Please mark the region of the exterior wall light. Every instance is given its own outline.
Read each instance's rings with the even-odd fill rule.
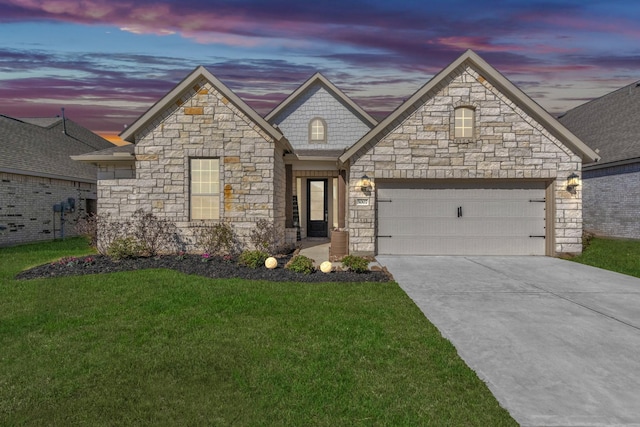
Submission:
[[[366,175],[363,175],[360,182],[361,190],[362,192],[366,193],[370,191],[371,191],[372,187],[370,178],[365,174]]]
[[[575,173],[571,173],[567,178],[567,184],[566,188],[569,193],[575,194],[576,192],[577,187],[580,185],[579,181],[579,177],[580,176]]]

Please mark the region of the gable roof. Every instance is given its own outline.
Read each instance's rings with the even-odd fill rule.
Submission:
[[[585,161],[591,162],[599,160],[598,155],[540,106],[473,51],[468,49],[466,52],[435,76],[375,127],[345,152],[338,160],[343,163],[370,142],[376,143],[394,129],[440,90],[445,81],[459,68],[467,65],[472,67],[501,92],[542,125],[565,145]]]
[[[377,121],[365,111],[318,71],[312,76],[269,113],[265,118],[268,122],[273,123],[273,120],[284,110],[315,85],[322,85],[335,97],[354,112],[358,117],[370,127],[377,126]]]
[[[42,118],[18,119],[0,114],[0,171],[10,173],[86,182],[96,182],[96,169],[92,166],[79,163],[71,160],[70,156],[110,148],[113,144],[69,119],[63,124],[62,118]]]
[[[284,143],[286,147],[290,149],[288,142],[278,130],[262,118],[254,109],[249,106],[232,91],[203,66],[198,66],[186,77],[168,93],[157,102],[131,125],[120,134],[122,139],[129,142],[135,143],[135,134],[147,126],[160,114],[168,107],[174,103],[182,96],[184,92],[191,89],[196,82],[202,78],[206,79],[217,90],[233,104],[245,114],[264,131],[276,141]]]
[[[603,167],[607,164],[630,160],[640,161],[640,80],[615,91],[581,105],[569,111],[558,119],[562,123],[579,137],[589,146],[598,152],[602,159],[597,166]]]

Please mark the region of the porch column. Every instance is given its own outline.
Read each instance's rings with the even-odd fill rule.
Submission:
[[[285,228],[293,228],[293,178],[292,165],[288,164],[285,167],[285,177],[286,181],[285,190]]]
[[[345,226],[346,204],[346,170],[340,170],[338,177],[338,227],[342,230]]]

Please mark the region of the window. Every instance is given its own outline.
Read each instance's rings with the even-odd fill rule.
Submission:
[[[219,219],[220,215],[219,210],[219,195],[220,191],[219,174],[219,159],[190,159],[190,192],[191,220],[214,220]]]
[[[323,119],[319,118],[315,118],[310,121],[309,126],[309,138],[310,142],[315,143],[322,143],[326,142],[326,123]]]
[[[461,107],[455,109],[455,138],[473,138],[474,130],[474,109],[467,107]]]

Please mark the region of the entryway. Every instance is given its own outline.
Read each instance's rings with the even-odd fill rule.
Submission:
[[[307,237],[328,237],[328,212],[327,189],[327,179],[307,179],[307,222],[308,226]]]

